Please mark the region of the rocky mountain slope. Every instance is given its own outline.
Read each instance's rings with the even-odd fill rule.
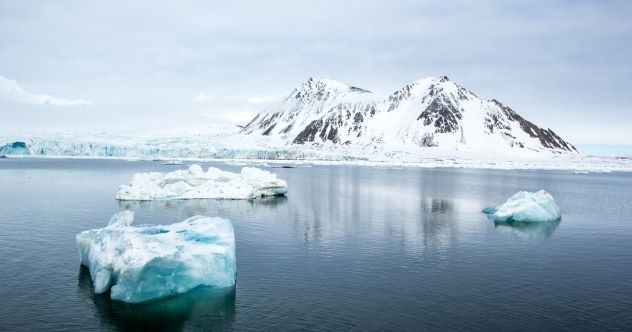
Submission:
[[[357,145],[362,147],[383,146],[394,148],[429,147],[451,150],[513,150],[548,151],[556,153],[578,153],[577,149],[550,129],[544,129],[525,119],[510,108],[495,100],[483,100],[473,93],[443,76],[438,78],[426,78],[407,85],[384,98],[377,97],[368,90],[352,86],[330,79],[310,79],[292,91],[280,104],[259,113],[241,130],[241,134],[267,136],[269,140],[285,145]]]

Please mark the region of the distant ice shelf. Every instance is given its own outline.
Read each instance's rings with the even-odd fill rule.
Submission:
[[[277,178],[276,174],[256,168],[244,167],[240,173],[233,173],[210,167],[205,172],[200,165],[195,164],[184,170],[178,170],[166,173],[155,172],[145,173],[137,173],[133,177],[130,185],[122,185],[116,195],[118,200],[145,200],[196,199],[250,199],[265,196],[285,195],[288,190],[287,182]]]
[[[110,158],[129,160],[154,160],[176,165],[181,160],[208,161],[221,160],[233,163],[248,164],[260,164],[264,161],[270,164],[297,165],[313,164],[332,165],[336,164],[393,167],[507,169],[530,169],[564,171],[571,171],[580,174],[591,172],[632,172],[632,157],[610,157],[588,156],[575,153],[571,154],[527,151],[523,150],[496,152],[471,150],[466,148],[457,150],[434,147],[418,147],[390,146],[381,144],[367,145],[338,145],[326,143],[319,143],[296,145],[281,145],[272,138],[265,137],[235,136],[218,137],[210,136],[195,136],[185,137],[173,136],[151,137],[120,136],[104,134],[52,134],[50,135],[19,135],[0,137],[0,156],[11,158],[36,157],[51,158],[87,158],[91,159]]]
[[[77,234],[76,241],[82,264],[89,268],[96,294],[111,291],[110,295],[112,299],[132,303],[142,302],[185,292],[199,286],[210,286],[218,288],[235,286],[236,271],[235,238],[232,224],[228,219],[199,216],[192,217],[182,222],[164,226],[158,225],[149,225],[131,226],[135,214],[129,211],[123,211],[113,216],[107,227],[85,231]]]
[[[536,192],[531,192],[521,191],[515,194],[504,203],[500,205],[486,208],[481,212],[486,213],[488,217],[496,222],[547,222],[561,220],[561,210],[554,200],[553,196],[543,190]]]

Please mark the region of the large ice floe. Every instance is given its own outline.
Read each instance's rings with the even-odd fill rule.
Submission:
[[[195,216],[178,223],[163,226],[159,225],[147,225],[131,226],[134,216],[132,211],[123,211],[114,215],[107,227],[85,231],[77,234],[76,240],[82,264],[89,268],[96,294],[111,291],[110,295],[112,299],[135,303],[186,292],[198,286],[208,286],[222,288],[234,286],[236,275],[235,239],[232,223],[227,219],[202,216]]]
[[[498,206],[485,208],[482,212],[486,214],[491,219],[497,222],[538,222],[555,221],[561,219],[561,211],[554,199],[548,192],[541,190],[537,192],[530,192],[522,191],[518,192],[511,197],[504,203]]]
[[[201,166],[194,164],[186,170],[178,170],[166,173],[155,172],[145,173],[137,173],[133,177],[130,185],[124,185],[119,188],[116,198],[120,200],[158,200],[181,199],[250,199],[263,196],[284,195],[288,190],[287,183],[283,180],[277,178],[276,174],[256,168],[244,167],[240,173],[233,173],[210,167],[205,172]]]

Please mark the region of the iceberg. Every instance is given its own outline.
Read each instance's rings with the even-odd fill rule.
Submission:
[[[163,165],[183,165],[183,162],[180,160],[169,160],[164,162],[160,163]]]
[[[522,191],[515,194],[504,203],[498,206],[485,208],[482,212],[486,214],[491,219],[497,222],[538,222],[555,221],[561,219],[561,211],[554,199],[548,192],[541,190],[535,193]]]
[[[109,290],[111,299],[132,303],[141,302],[186,292],[199,286],[210,286],[218,288],[235,286],[236,270],[235,241],[232,223],[227,219],[202,216],[195,216],[178,223],[164,226],[158,225],[148,225],[132,226],[134,215],[132,211],[124,211],[114,215],[106,228],[89,230],[77,234],[76,241],[81,261],[89,270],[94,286],[95,293],[103,293]]]
[[[276,174],[256,168],[244,167],[239,174],[225,171],[211,167],[205,172],[200,165],[194,164],[186,170],[178,170],[166,173],[155,172],[134,174],[130,185],[122,185],[116,195],[118,200],[159,200],[182,199],[250,199],[265,196],[285,195],[288,190],[287,183],[283,180],[277,178]]]

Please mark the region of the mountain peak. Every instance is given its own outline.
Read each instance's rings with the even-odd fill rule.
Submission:
[[[549,151],[557,153],[578,153],[575,148],[552,131],[535,125],[495,99],[485,101],[445,76],[424,78],[408,84],[384,98],[375,97],[367,91],[332,79],[311,77],[288,96],[286,104],[274,110],[257,115],[241,132],[247,134],[259,134],[263,136],[271,136],[287,144],[310,144],[357,145],[364,148],[373,148],[382,145],[389,148],[394,146],[427,148],[489,150],[498,151],[502,150]]]
[[[305,103],[320,102],[335,98],[350,93],[371,93],[370,91],[357,87],[348,85],[342,82],[333,79],[322,77],[309,77],[307,81],[295,88],[286,99],[289,101],[299,101]]]
[[[411,86],[422,86],[426,87],[433,86],[448,82],[453,84],[457,84],[453,82],[446,76],[445,75],[441,76],[430,76],[421,78],[407,85]]]

